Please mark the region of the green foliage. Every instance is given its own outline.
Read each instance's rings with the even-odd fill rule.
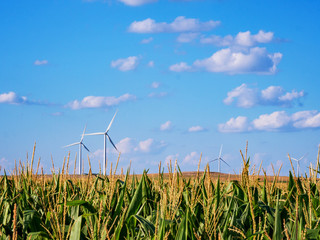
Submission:
[[[0,180],[0,239],[70,239],[74,240],[87,239],[153,239],[253,239],[257,240],[272,239],[320,239],[320,190],[317,177],[309,178],[295,178],[290,172],[287,182],[279,182],[276,175],[271,181],[267,176],[260,180],[257,176],[249,175],[249,160],[246,160],[243,171],[238,180],[227,180],[221,177],[213,178],[208,171],[188,179],[179,169],[165,174],[161,172],[156,176],[148,175],[146,171],[140,176],[130,176],[128,171],[126,175],[96,176],[91,175],[79,177],[61,173],[52,176],[38,175],[28,171],[22,171],[11,176],[3,175]]]

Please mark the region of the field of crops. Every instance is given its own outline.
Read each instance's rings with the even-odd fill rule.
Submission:
[[[64,165],[60,173],[49,176],[38,174],[38,170],[32,170],[33,160],[25,166],[20,164],[10,176],[1,176],[0,193],[0,239],[189,239],[320,239],[320,188],[315,171],[311,170],[308,177],[296,177],[293,169],[285,183],[279,183],[279,178],[277,174],[272,178],[257,176],[257,171],[252,173],[247,156],[243,156],[244,166],[237,180],[223,180],[218,177],[213,177],[208,168],[203,172],[198,172],[195,177],[185,177],[176,164],[170,165],[166,175],[162,171],[155,175],[149,175],[145,172],[139,176],[110,174],[106,176],[90,174],[82,177],[68,174],[68,160]],[[320,164],[317,158],[317,170]]]

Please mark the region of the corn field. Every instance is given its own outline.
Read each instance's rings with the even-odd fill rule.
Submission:
[[[203,172],[197,172],[197,177],[185,178],[176,163],[168,166],[169,174],[164,174],[160,163],[159,174],[150,176],[146,171],[140,176],[129,175],[129,169],[126,174],[116,175],[110,171],[109,176],[92,175],[90,170],[87,176],[79,177],[68,173],[69,156],[60,173],[52,172],[52,176],[38,173],[39,163],[36,172],[32,169],[33,161],[25,166],[20,164],[10,176],[2,175],[0,183],[0,239],[116,239],[257,239],[320,239],[320,188],[317,177],[319,166],[319,153],[316,168],[310,170],[310,176],[298,177],[292,169],[286,182],[279,183],[279,172],[270,180],[264,172],[264,177],[252,172],[249,165],[250,161],[246,153],[243,157],[243,169],[237,180],[223,181],[219,178],[213,178],[208,166]]]

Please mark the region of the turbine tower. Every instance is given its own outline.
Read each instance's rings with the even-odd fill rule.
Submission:
[[[290,158],[296,161],[297,163],[297,176],[299,176],[300,165],[300,161],[307,155],[303,155],[302,157],[298,159],[294,158]]]
[[[79,158],[79,164],[78,173],[79,175],[83,174],[82,167],[83,162],[82,161],[82,146],[89,152],[90,152],[89,150],[83,142],[83,139],[85,134],[86,126],[85,127],[83,133],[81,137],[81,140],[78,142],[64,146],[65,147],[63,148],[72,146],[77,145],[79,145],[79,155],[78,160]]]
[[[218,161],[218,171],[220,174],[221,166],[221,161],[223,162],[230,167],[230,166],[227,162],[223,160],[222,155],[222,149],[223,145],[221,145],[219,155],[219,157],[215,159],[210,161],[211,162]]]
[[[84,135],[104,135],[104,155],[103,170],[103,174],[106,175],[107,157],[107,138],[114,148],[118,151],[118,150],[113,142],[110,137],[108,133],[110,129],[115,117],[117,113],[117,111],[116,111],[106,130],[104,131],[106,132],[101,132],[86,134]]]

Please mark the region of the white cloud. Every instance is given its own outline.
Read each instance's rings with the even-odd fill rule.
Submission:
[[[103,159],[104,157],[104,149],[97,149],[97,150],[90,154],[90,158],[99,159]],[[106,150],[109,151],[109,150],[110,149]]]
[[[235,36],[235,41],[237,45],[250,47],[251,46],[255,45],[258,43],[267,43],[273,40],[273,32],[265,32],[261,30],[260,30],[258,34],[252,36],[250,31],[242,32],[238,33],[236,37]]]
[[[197,165],[199,162],[200,158],[200,154],[194,151],[195,152],[191,152],[191,153],[186,155],[185,158],[184,158],[182,163],[185,164]]]
[[[298,99],[305,96],[305,95],[304,91],[296,92],[298,91],[292,90],[292,92],[288,92],[284,95],[279,97],[279,100],[285,102],[290,102],[296,99]]]
[[[256,105],[258,96],[257,91],[258,90],[254,89],[248,88],[246,84],[243,84],[238,87],[227,93],[227,98],[224,99],[224,103],[228,105],[232,104],[236,98],[237,102],[237,106],[247,108],[251,107],[255,105]]]
[[[136,151],[140,151],[146,153],[154,153],[162,151],[167,145],[162,141],[159,142],[151,138],[148,139],[143,141],[140,141],[138,147],[137,149],[136,147]]]
[[[268,156],[270,158],[268,155],[269,154],[263,153],[255,153],[253,157],[252,163],[258,167],[259,167],[260,163],[266,160]]]
[[[192,69],[192,67],[187,65],[187,63],[183,62],[181,62],[170,66],[169,69],[171,71],[178,72],[191,71]]]
[[[46,60],[36,60],[34,63],[34,65],[38,66],[43,65],[49,64],[48,63],[48,61]]]
[[[248,118],[244,116],[239,116],[235,118],[232,118],[225,123],[219,124],[218,127],[219,131],[222,132],[245,132],[249,130],[249,125]]]
[[[147,65],[149,66],[147,67],[154,67],[154,61],[149,61]]]
[[[168,155],[165,159],[165,164],[169,164],[171,160],[172,164],[177,158],[178,160],[179,154],[175,154],[173,155]]]
[[[213,35],[209,37],[202,37],[200,40],[201,43],[206,44],[215,44],[213,45],[224,47],[232,45],[234,40],[232,36],[230,35],[228,35],[224,37],[219,36],[215,35]]]
[[[177,39],[177,42],[183,43],[187,43],[191,42],[196,39],[199,35],[199,33],[183,33],[179,35]]]
[[[258,130],[271,131],[280,129],[288,126],[291,120],[289,116],[283,111],[278,111],[270,114],[265,114],[258,116],[260,117],[256,119],[252,121],[252,122],[254,129]]]
[[[158,141],[152,138],[149,138],[145,140],[139,141],[128,137],[119,141],[116,145],[119,151],[123,154],[136,154],[145,153],[152,154],[161,152],[168,145],[163,141]]]
[[[248,108],[259,105],[270,105],[290,107],[295,103],[295,101],[299,100],[305,96],[304,91],[297,92],[295,89],[290,92],[286,92],[281,86],[270,86],[266,89],[260,90],[256,88],[251,88],[246,85],[247,84],[243,84],[238,87],[227,93],[227,97],[223,100],[225,104],[230,105],[235,102],[238,107]]]
[[[276,111],[270,114],[262,114],[257,118],[250,122],[249,122],[247,117],[240,116],[236,118],[232,118],[225,123],[219,124],[218,128],[220,132],[236,132],[259,131],[277,131],[290,130],[315,129],[320,128],[320,112],[316,110],[312,110],[310,111],[300,111],[292,114],[288,114],[284,111]]]
[[[3,158],[0,158],[0,172],[6,170],[7,173],[11,171],[13,170],[11,169],[13,164],[11,160],[11,162],[7,159],[5,157],[1,157]]]
[[[320,127],[320,113],[317,111],[301,111],[292,115],[292,118],[294,122],[293,126],[297,128],[316,128]]]
[[[154,20],[150,18],[140,21],[134,21],[129,27],[129,32],[140,33],[151,33],[172,32],[191,32],[208,31],[214,28],[220,24],[220,21],[215,21],[211,20],[206,22],[202,22],[198,19],[191,18],[187,18],[183,16],[178,16],[174,21],[170,23],[162,22],[158,23]]]
[[[118,150],[123,154],[125,154],[132,153],[137,146],[137,142],[134,139],[130,138],[126,137],[128,138],[125,138],[119,141],[116,145]]]
[[[152,88],[156,89],[160,87],[161,83],[159,82],[152,82],[151,87]]]
[[[153,38],[151,37],[144,39],[141,41],[141,44],[147,44],[153,41]]]
[[[206,59],[201,60],[197,60],[193,63],[193,67],[198,70],[202,69],[209,72],[222,72],[232,74],[250,73],[267,74],[273,74],[276,72],[277,66],[280,61],[282,57],[282,53],[277,53],[271,54],[267,52],[265,48],[255,47],[250,49],[247,51],[236,51],[229,48],[223,49],[216,52],[210,57]]]
[[[0,94],[0,105],[1,103],[8,104],[21,104],[28,103],[28,102],[27,98],[23,96],[19,96],[14,92],[10,91],[12,92],[4,93]]]
[[[202,132],[206,130],[206,129],[201,126],[193,126],[189,128],[188,131],[189,132]]]
[[[111,62],[111,67],[116,68],[121,71],[127,71],[134,70],[138,65],[138,57],[134,56],[129,56],[131,57],[120,59],[118,59]]]
[[[118,0],[121,2],[125,4],[125,5],[132,6],[139,6],[150,3],[156,2],[159,0]]]
[[[160,125],[160,130],[163,131],[167,131],[172,129],[172,122],[170,121],[168,121]]]
[[[162,98],[167,96],[169,94],[167,92],[163,92],[155,93],[157,92],[153,92],[149,94],[148,97],[151,98]]]
[[[136,99],[136,96],[127,93],[118,97],[110,96],[104,97],[106,96],[90,96],[84,97],[81,101],[75,100],[67,104],[66,106],[74,110],[86,108],[97,108],[110,107],[118,105],[123,102],[132,101]]]
[[[223,37],[215,35],[214,35],[207,37],[202,37],[200,41],[201,43],[206,44],[213,44],[217,46],[234,46],[247,47],[251,47],[261,43],[268,43],[272,41],[274,36],[274,32],[265,32],[261,29],[258,33],[253,35],[250,31],[243,32],[239,32],[235,37],[228,35]]]

